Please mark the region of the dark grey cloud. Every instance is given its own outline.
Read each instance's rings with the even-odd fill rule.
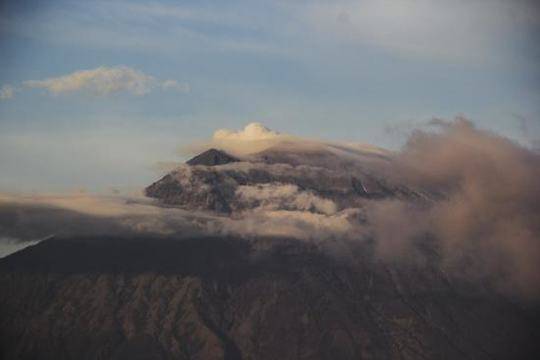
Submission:
[[[529,295],[540,293],[540,197],[540,156],[537,152],[491,132],[478,129],[469,121],[463,118],[459,118],[454,121],[435,120],[431,123],[437,128],[433,131],[415,131],[404,148],[394,159],[395,177],[407,184],[429,189],[445,195],[441,199],[422,206],[416,206],[400,201],[373,202],[368,208],[367,215],[382,256],[392,258],[412,250],[416,242],[427,237],[433,237],[448,269],[458,269],[470,275],[497,278],[500,286]]]

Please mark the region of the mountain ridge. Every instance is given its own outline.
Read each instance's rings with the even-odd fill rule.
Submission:
[[[146,188],[145,194],[168,205],[174,205],[193,210],[203,210],[221,213],[228,213],[259,206],[260,202],[247,202],[239,196],[244,187],[253,187],[253,192],[261,192],[262,188],[270,186],[276,188],[288,185],[296,187],[300,193],[334,202],[339,210],[360,206],[368,200],[391,198],[421,201],[432,196],[430,192],[411,188],[398,183],[393,183],[364,167],[371,165],[371,161],[388,161],[379,154],[362,155],[360,164],[352,160],[341,160],[333,152],[318,148],[307,151],[287,152],[269,149],[250,156],[245,159],[216,165],[212,162],[205,166],[202,161],[197,161],[197,166],[180,166]],[[193,159],[197,159],[208,152],[204,152]]]
[[[539,330],[538,307],[525,307],[497,294],[486,285],[480,286],[458,278],[449,278],[431,264],[393,265],[373,260],[369,246],[352,250],[355,256],[354,262],[331,256],[305,242],[283,239],[194,238],[178,239],[160,237],[144,238],[83,237],[50,239],[0,260],[0,350],[4,359],[36,358],[45,359],[178,359],[352,359],[365,358],[388,359],[507,359],[511,358],[534,359],[539,349],[534,339]]]

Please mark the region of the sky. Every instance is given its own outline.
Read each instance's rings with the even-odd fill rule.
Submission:
[[[538,146],[540,131],[540,5],[524,0],[470,0],[256,1],[21,1],[0,1],[0,192],[111,191],[133,191],[156,180],[163,171],[158,163],[184,160],[189,156],[178,149],[197,140],[209,138],[218,129],[237,130],[252,122],[260,122],[274,130],[305,137],[368,143],[396,150],[403,145],[406,133],[434,118],[468,117],[480,128],[496,132],[527,146]]]

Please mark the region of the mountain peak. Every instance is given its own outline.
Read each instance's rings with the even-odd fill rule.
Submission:
[[[198,165],[213,166],[226,164],[228,163],[240,161],[239,159],[230,155],[223,151],[213,148],[212,148],[194,157],[186,162],[189,165]]]

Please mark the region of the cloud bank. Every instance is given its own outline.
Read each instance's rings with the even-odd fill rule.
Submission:
[[[277,204],[271,205],[269,200],[275,195],[265,196],[268,201],[252,210],[241,212],[230,217],[212,213],[162,206],[146,198],[79,194],[61,195],[39,195],[25,196],[0,194],[0,248],[16,250],[51,236],[124,235],[151,235],[185,237],[212,235],[233,235],[248,239],[263,236],[279,236],[320,242],[339,236],[350,239],[355,235],[355,225],[350,221],[355,214],[355,210],[337,211],[329,214],[306,211],[305,207],[318,199],[312,196],[306,197],[294,190],[287,192],[286,197],[294,202],[288,210],[281,209]],[[323,209],[334,211],[331,203],[322,201],[319,205]]]
[[[136,197],[107,196],[83,194],[64,194],[34,195],[28,196],[20,195],[0,194],[0,232],[1,236],[22,241],[37,240],[54,235],[72,235],[76,236],[87,235],[122,234],[158,234],[165,235],[180,232],[193,233],[195,229],[195,222],[190,222],[191,216],[186,212],[180,209],[158,207],[147,199]]]
[[[494,133],[478,129],[469,121],[460,117],[454,121],[434,120],[431,124],[437,127],[437,131],[415,131],[404,148],[394,159],[395,172],[402,182],[426,188],[435,189],[444,195],[442,199],[433,202],[428,206],[414,206],[401,201],[372,202],[368,207],[366,213],[373,236],[377,241],[379,252],[383,257],[392,258],[412,252],[419,241],[433,238],[441,257],[450,269],[458,269],[472,276],[497,278],[499,286],[526,294],[538,295],[540,291],[540,228],[540,154]]]

